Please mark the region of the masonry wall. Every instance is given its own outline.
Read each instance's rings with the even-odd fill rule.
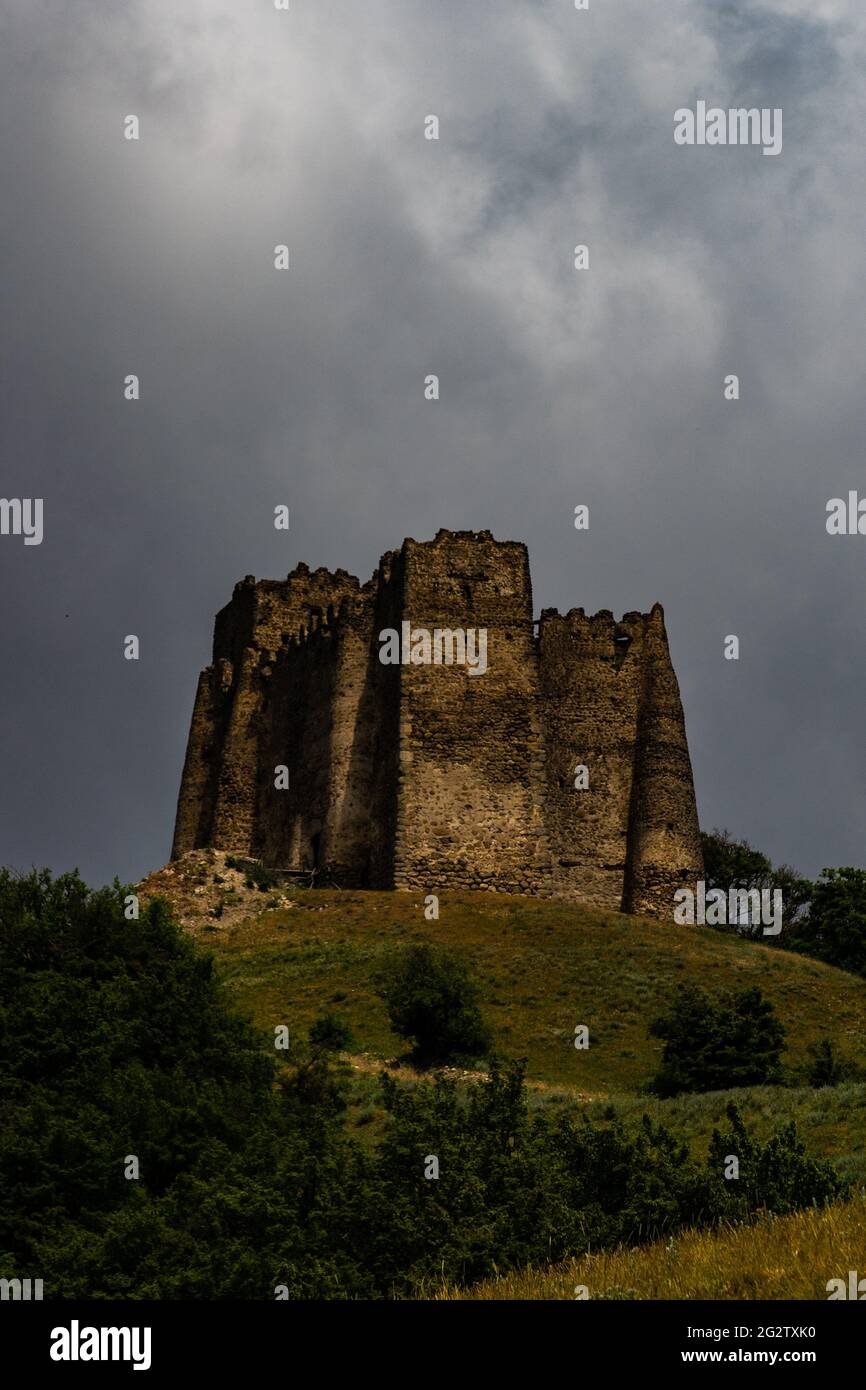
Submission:
[[[466,665],[402,665],[400,672],[400,767],[395,885],[433,889],[456,885],[519,892],[539,891],[550,872],[542,808],[543,754],[538,713],[538,679],[533,640],[531,588],[526,547],[494,541],[489,533],[440,533],[432,544],[406,540],[402,552],[402,611],[412,628],[487,631],[487,671],[473,676]]]
[[[317,619],[303,637],[295,640],[275,667],[265,667],[268,691],[263,711],[265,725],[257,799],[257,830],[250,851],[268,865],[312,869],[324,863],[324,834],[328,808],[330,769],[330,750],[337,669],[337,638],[334,630],[323,627]],[[286,790],[275,787],[276,767],[286,767],[290,783]]]
[[[696,882],[704,872],[691,765],[678,683],[671,663],[662,607],[656,604],[644,622],[644,688],[630,812],[629,851],[623,898],[623,911],[668,917],[671,913],[674,888]]]
[[[683,714],[659,605],[649,615],[544,611],[535,634],[526,547],[481,533],[440,531],[433,542],[405,541],[400,551],[386,553],[368,585],[345,573],[299,566],[283,581],[242,580],[215,622],[213,661],[199,679],[178,805],[173,856],[207,845],[256,857],[269,866],[318,872],[319,880],[350,886],[425,889],[467,887],[548,895],[630,911],[671,915],[674,888],[702,874],[697,817]],[[466,665],[380,662],[380,634],[405,622],[414,630],[487,630],[487,671],[473,676]],[[276,766],[289,768],[289,790],[274,787]],[[588,769],[589,787],[574,788],[577,765]]]
[[[670,659],[661,606],[656,605],[649,616],[630,611],[618,623],[607,609],[589,617],[579,608],[564,617],[550,610],[542,614],[539,633],[539,658],[547,776],[546,813],[554,860],[554,892],[559,896],[632,912],[671,915],[674,888],[701,876],[702,860],[692,776],[678,687]],[[576,768],[585,767],[588,787],[575,789]]]
[[[222,723],[222,702],[220,688],[220,673],[215,666],[208,666],[199,676],[179,795],[171,857],[177,858],[188,850],[210,844],[219,764],[217,754],[220,739],[219,730]]]
[[[249,855],[260,837],[259,808],[264,782],[263,748],[271,739],[269,720],[265,718],[266,693],[261,671],[270,653],[275,657],[297,633],[308,632],[334,602],[359,594],[359,581],[340,569],[334,575],[322,568],[311,573],[306,565],[300,565],[283,581],[257,581],[250,575],[236,585],[231,602],[217,614],[214,627],[213,662],[200,677],[179,798],[172,857],[211,844]]]
[[[251,849],[268,866],[315,871],[342,886],[388,885],[393,869],[393,852],[382,856],[381,845],[393,842],[393,778],[381,775],[388,764],[385,746],[389,704],[373,660],[379,646],[372,640],[377,611],[376,596],[369,592],[356,600],[346,600],[301,638],[294,640],[266,677],[269,689],[263,709],[267,729],[258,796],[258,830]],[[290,784],[288,791],[274,789],[273,769],[279,764],[289,768]]]
[[[618,624],[608,610],[588,617],[579,608],[564,616],[551,611],[543,612],[538,631],[542,721],[546,748],[546,819],[553,855],[553,878],[557,895],[620,910],[622,904],[627,858],[634,764],[644,684],[644,631],[642,615],[630,612]],[[589,784],[580,790],[575,785],[578,767],[581,779]]]

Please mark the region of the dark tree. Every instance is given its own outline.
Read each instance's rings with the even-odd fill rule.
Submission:
[[[788,946],[845,970],[866,976],[866,870],[849,867],[835,869],[824,869],[813,887],[808,916],[793,929]]]
[[[483,1056],[489,1050],[491,1038],[477,1004],[477,989],[462,963],[443,950],[426,945],[409,948],[395,961],[382,986],[381,994],[386,1004],[391,1025],[396,1034],[413,1043],[412,1057],[421,1065],[469,1060]]]
[[[728,830],[715,829],[711,832],[701,832],[701,840],[707,889],[720,889],[726,893],[732,889],[781,891],[783,904],[783,930],[780,938],[771,943],[790,947],[789,934],[803,917],[807,909],[813,885],[788,865],[773,866],[769,857],[749,844],[746,840],[734,840]],[[722,929],[763,938],[762,923],[729,923]]]
[[[735,1087],[778,1083],[782,1079],[780,1061],[785,1039],[784,1028],[759,988],[753,987],[731,997],[714,1000],[698,989],[691,987],[680,990],[669,1012],[652,1022],[649,1035],[665,1040],[662,1064],[650,1087],[656,1095],[668,1097],[685,1092],[701,1092]]]

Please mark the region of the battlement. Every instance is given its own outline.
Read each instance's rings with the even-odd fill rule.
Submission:
[[[544,609],[534,622],[528,552],[521,542],[497,541],[489,531],[442,530],[430,542],[406,538],[399,549],[386,552],[365,585],[346,571],[298,564],[284,580],[241,579],[215,621],[213,662],[200,677],[178,805],[173,855],[208,845],[256,857],[272,867],[315,870],[344,885],[425,889],[470,887],[553,896],[670,916],[674,887],[701,874],[700,842],[684,722],[660,604],[648,613]],[[448,633],[450,660],[430,662],[423,642],[393,665],[380,661],[382,632]],[[484,632],[486,664],[473,672],[461,661],[456,636]],[[275,787],[276,768],[288,768],[289,786]]]
[[[300,562],[285,580],[257,580],[249,574],[235,585],[231,600],[217,615],[214,628],[213,660],[228,659],[236,666],[241,660],[243,651],[248,648],[274,651],[289,644],[292,638],[310,630],[315,620],[342,601],[360,594],[360,581],[343,569],[332,572],[321,566],[313,571],[305,564]]]
[[[308,645],[315,638],[325,639],[338,636],[340,632],[358,621],[366,622],[370,613],[370,598],[366,596],[354,599],[343,596],[337,606],[330,602],[324,611],[317,606],[310,606],[309,619],[295,632],[282,634],[281,648],[268,654],[279,665],[289,659],[289,652]]]

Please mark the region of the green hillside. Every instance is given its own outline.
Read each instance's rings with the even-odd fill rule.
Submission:
[[[358,1041],[359,1050],[383,1059],[398,1056],[402,1045],[389,1029],[384,1007],[376,994],[376,978],[394,952],[410,942],[431,941],[447,947],[467,963],[480,985],[483,1008],[501,1053],[528,1058],[528,1079],[595,1097],[635,1094],[655,1072],[663,1044],[646,1038],[650,1021],[667,1007],[679,984],[698,984],[709,991],[760,986],[773,1003],[788,1032],[787,1063],[796,1070],[806,1062],[808,1046],[828,1035],[840,1053],[866,1066],[866,982],[810,959],[699,927],[685,927],[547,901],[474,893],[442,895],[439,921],[425,921],[422,897],[410,893],[292,891],[293,906],[250,917],[225,927],[198,928],[198,934],[217,957],[222,975],[240,1005],[268,1032],[279,1022],[301,1032],[326,1008],[345,1016]],[[590,1048],[579,1052],[572,1044],[577,1024],[589,1027]]]
[[[264,1047],[278,1024],[288,1025],[293,1044],[286,1060],[303,1053],[308,1027],[326,1010],[347,1022],[356,1041],[341,1065],[349,1081],[348,1126],[367,1144],[382,1137],[384,1122],[380,1073],[384,1067],[410,1088],[424,1080],[401,1056],[407,1045],[390,1031],[376,983],[397,950],[424,941],[445,947],[466,964],[479,986],[481,1006],[501,1055],[526,1058],[529,1107],[580,1110],[597,1122],[620,1118],[629,1130],[647,1112],[687,1142],[697,1160],[704,1161],[713,1129],[725,1127],[727,1102],[734,1099],[751,1131],[761,1141],[793,1119],[811,1157],[829,1157],[852,1186],[853,1200],[823,1213],[809,1212],[755,1228],[687,1233],[675,1242],[578,1259],[556,1268],[531,1268],[463,1293],[431,1286],[426,1296],[572,1298],[575,1284],[588,1284],[594,1297],[821,1298],[816,1271],[846,1270],[866,1237],[866,1079],[814,1090],[804,1076],[811,1045],[829,1037],[836,1053],[866,1073],[866,981],[804,957],[703,927],[686,927],[548,901],[480,893],[446,893],[440,897],[438,921],[425,920],[423,894],[298,889],[263,880],[257,889],[240,866],[208,850],[159,872],[141,891],[166,893],[190,932],[215,956],[219,973],[236,1004],[262,1030]],[[646,1094],[646,1084],[658,1069],[663,1043],[648,1036],[651,1021],[666,1010],[680,985],[697,985],[711,993],[761,986],[786,1030],[785,1084],[689,1095],[662,1101]],[[572,1040],[578,1023],[589,1028],[590,1049],[576,1050]],[[802,1265],[801,1287],[791,1283],[791,1263]],[[471,1086],[474,1074],[456,1072],[461,1085]]]

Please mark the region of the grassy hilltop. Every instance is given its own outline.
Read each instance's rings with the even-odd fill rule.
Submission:
[[[389,957],[399,947],[424,940],[442,945],[464,960],[480,985],[482,1006],[502,1053],[527,1057],[529,1078],[594,1096],[634,1093],[652,1076],[661,1055],[662,1043],[646,1037],[650,1021],[665,1009],[680,983],[698,984],[710,991],[761,986],[788,1031],[789,1062],[804,1065],[808,1046],[829,1034],[837,1047],[866,1065],[866,982],[808,958],[722,934],[708,927],[685,927],[555,902],[479,893],[443,894],[439,921],[425,921],[421,894],[292,890],[293,907],[263,912],[226,928],[198,929],[237,999],[263,1029],[282,1021],[303,1028],[327,1007],[344,1015],[364,1050],[386,1059],[401,1052],[401,1041],[391,1033],[375,982]],[[589,1027],[590,1049],[578,1052],[572,1044],[576,1024]]]
[[[405,1047],[391,1031],[375,981],[394,952],[412,942],[429,941],[446,947],[468,965],[479,984],[483,1010],[501,1054],[527,1058],[527,1078],[536,1104],[581,1104],[596,1118],[613,1107],[623,1118],[649,1112],[685,1138],[705,1142],[732,1095],[761,1136],[784,1119],[793,1118],[813,1150],[836,1160],[845,1176],[866,1183],[866,1085],[853,1083],[817,1091],[808,1086],[759,1087],[658,1101],[641,1093],[661,1058],[662,1042],[648,1037],[649,1023],[665,1009],[680,984],[696,984],[711,992],[760,985],[787,1030],[786,1064],[791,1082],[801,1081],[809,1046],[829,1036],[837,1052],[866,1067],[866,981],[809,958],[703,927],[682,926],[557,902],[484,893],[443,893],[438,921],[426,921],[422,894],[249,887],[245,875],[225,865],[226,856],[207,850],[189,856],[148,879],[141,891],[166,893],[195,936],[215,954],[222,977],[240,1007],[267,1034],[284,1022],[296,1038],[326,1009],[346,1019],[356,1039],[353,1119],[367,1124],[376,1118],[377,1073],[385,1062],[397,1059]],[[590,1028],[590,1049],[575,1050],[572,1035],[578,1022]],[[415,1078],[405,1065],[396,1074]]]
[[[809,1046],[829,1037],[837,1053],[866,1068],[866,981],[811,959],[704,927],[681,926],[549,901],[479,893],[444,893],[437,922],[425,920],[423,894],[252,887],[209,851],[153,876],[152,891],[168,891],[196,939],[215,955],[219,973],[237,1004],[266,1035],[286,1023],[294,1039],[303,1039],[314,1019],[328,1010],[348,1023],[356,1042],[344,1061],[351,1070],[350,1127],[372,1143],[382,1122],[379,1073],[385,1067],[410,1087],[423,1081],[400,1057],[406,1045],[391,1032],[376,982],[396,950],[421,941],[444,946],[468,966],[479,986],[481,1007],[501,1055],[526,1058],[531,1106],[583,1109],[597,1121],[616,1117],[636,1126],[647,1111],[705,1157],[712,1129],[724,1125],[726,1104],[733,1098],[759,1138],[793,1118],[811,1156],[830,1158],[855,1187],[866,1189],[866,1084],[858,1081],[816,1091],[805,1080]],[[665,1243],[570,1261],[566,1267],[525,1271],[462,1293],[430,1289],[430,1296],[572,1298],[574,1285],[586,1283],[598,1297],[822,1297],[827,1277],[857,1266],[856,1251],[866,1249],[866,1209],[860,1196],[828,1213],[807,1212],[757,1227],[688,1233],[675,1242],[676,1263]],[[786,1086],[764,1086],[658,1100],[644,1093],[660,1062],[663,1043],[648,1036],[651,1021],[665,1011],[680,984],[698,985],[710,993],[760,986],[786,1030]],[[579,1052],[572,1044],[576,1024],[589,1027],[590,1048]],[[795,1285],[785,1270],[802,1267]]]

